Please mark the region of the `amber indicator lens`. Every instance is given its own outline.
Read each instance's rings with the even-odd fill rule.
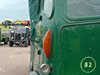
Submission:
[[[50,55],[50,50],[51,38],[51,30],[49,29],[46,34],[43,41],[43,46],[44,52],[47,58],[48,60]]]

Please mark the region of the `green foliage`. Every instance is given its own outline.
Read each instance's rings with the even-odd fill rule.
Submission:
[[[7,20],[6,19],[5,24],[11,24],[11,21]]]

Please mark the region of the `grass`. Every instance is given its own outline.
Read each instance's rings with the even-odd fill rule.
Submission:
[[[1,30],[4,31],[9,31],[9,27],[8,25],[6,29],[4,25],[0,25]]]
[[[0,25],[1,30],[4,31],[9,31],[9,27],[8,25],[6,29],[4,25]],[[30,29],[30,26],[27,27]],[[10,27],[12,27],[11,25]]]
[[[31,29],[31,26],[28,26],[29,29]]]

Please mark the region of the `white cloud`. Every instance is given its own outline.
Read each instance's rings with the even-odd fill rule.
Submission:
[[[28,11],[28,0],[0,0],[0,21],[2,21],[2,20],[7,18],[16,19],[28,19],[29,18]]]

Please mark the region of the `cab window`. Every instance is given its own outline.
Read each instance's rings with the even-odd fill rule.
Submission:
[[[44,13],[49,19],[51,17],[53,10],[53,0],[44,0]]]
[[[68,16],[72,17],[76,17],[87,16],[100,16],[100,0],[67,0],[67,8],[68,14],[67,12]]]

